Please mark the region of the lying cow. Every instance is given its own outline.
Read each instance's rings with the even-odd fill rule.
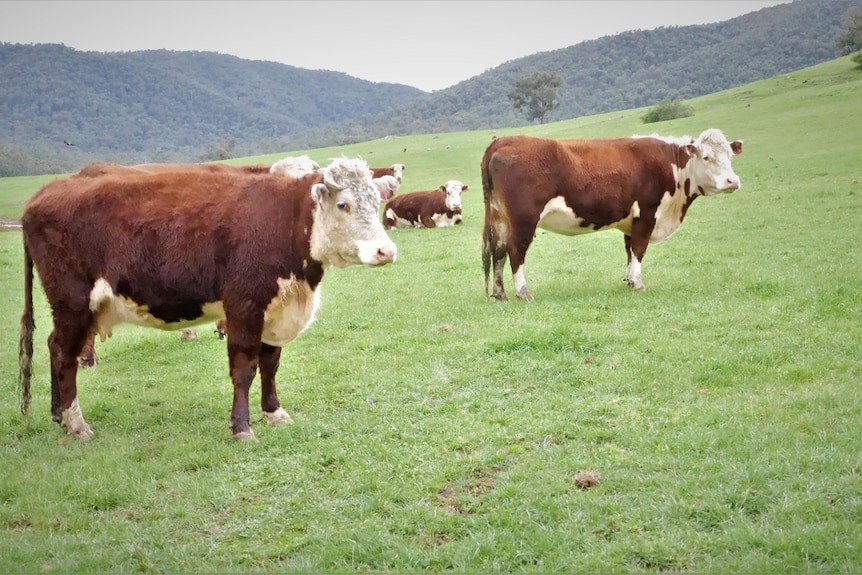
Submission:
[[[297,179],[231,172],[180,171],[162,174],[112,173],[94,177],[73,176],[46,184],[26,204],[22,218],[25,264],[25,301],[19,346],[21,409],[25,414],[29,409],[34,320],[33,300],[34,266],[52,311],[54,328],[48,339],[51,368],[51,416],[74,437],[89,438],[93,432],[82,415],[76,391],[77,359],[90,333],[98,333],[103,342],[117,323],[128,322],[163,329],[176,329],[226,318],[229,369],[234,389],[230,425],[236,440],[255,438],[249,422],[248,390],[259,369],[262,413],[271,424],[292,422],[278,400],[275,378],[282,347],[312,323],[319,303],[321,281],[327,268],[355,265],[378,266],[396,261],[396,247],[377,220],[382,190],[364,161],[340,158],[316,174]]]
[[[428,191],[411,192],[396,196],[389,200],[384,207],[382,221],[385,229],[415,227],[423,227],[428,228],[452,226],[463,223],[462,214],[461,194],[469,187],[458,180],[449,180],[437,189]]]
[[[628,263],[625,279],[633,289],[643,290],[641,266],[648,244],[665,240],[680,226],[689,207],[698,196],[732,192],[740,187],[740,180],[731,167],[731,158],[742,152],[742,141],[728,142],[721,130],[707,129],[697,138],[640,137],[591,140],[559,140],[522,136],[498,137],[486,149],[481,165],[485,205],[485,219],[483,233],[483,258],[486,298],[488,294],[490,269],[493,265],[493,288],[490,298],[507,300],[503,284],[503,266],[509,257],[517,298],[527,300],[533,299],[527,288],[524,265],[525,257],[537,227],[565,235],[576,235],[614,228],[623,232]]]

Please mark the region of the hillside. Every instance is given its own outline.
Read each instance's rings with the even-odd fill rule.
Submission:
[[[663,99],[686,99],[823,62],[834,57],[833,39],[840,28],[841,16],[859,0],[798,0],[719,23],[628,32],[514,60],[432,95],[405,85],[372,83],[337,72],[311,71],[271,62],[251,61],[217,53],[158,51],[114,53],[82,52],[60,45],[0,45],[0,176],[70,172],[95,159],[130,163],[150,161],[197,161],[349,143],[388,136],[525,125],[507,100],[506,93],[518,78],[536,71],[550,71],[562,76],[561,105],[549,121],[649,105]]]

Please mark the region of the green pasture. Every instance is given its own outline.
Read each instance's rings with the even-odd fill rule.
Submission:
[[[37,290],[33,402],[28,420],[17,409],[17,347],[22,298],[21,231],[0,232],[0,431],[0,573],[456,572],[463,573],[625,572],[862,573],[862,107],[862,75],[846,57],[822,65],[692,100],[693,117],[644,126],[640,108],[527,128],[386,138],[354,145],[235,159],[233,163],[268,163],[288,154],[308,153],[322,165],[337,155],[362,156],[373,166],[406,163],[402,192],[436,187],[449,178],[466,182],[464,226],[434,230],[393,230],[399,261],[379,269],[332,269],[324,280],[318,321],[283,351],[279,381],[282,402],[297,424],[281,428],[252,421],[259,443],[236,443],[228,428],[231,397],[225,346],[206,325],[193,342],[174,334],[121,325],[98,349],[103,363],[79,374],[79,402],[96,436],[88,442],[71,439],[51,419],[47,337],[52,327],[44,296]],[[539,232],[526,259],[527,277],[535,302],[485,302],[481,258],[482,195],[478,162],[492,136],[518,132],[550,136],[696,135],[710,126],[745,144],[734,165],[743,187],[733,194],[696,200],[675,236],[648,249],[642,269],[646,292],[634,292],[623,282],[626,260],[621,233],[610,231],[574,238]],[[0,179],[0,217],[15,218],[27,197],[50,177]],[[597,472],[599,484],[585,490],[574,481],[580,471]]]

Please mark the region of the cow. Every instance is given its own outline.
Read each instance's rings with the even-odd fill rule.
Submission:
[[[625,280],[635,290],[645,290],[640,268],[648,244],[664,241],[680,226],[691,203],[698,197],[732,192],[740,188],[740,179],[731,168],[731,159],[742,152],[742,140],[730,142],[719,129],[706,129],[697,138],[645,136],[613,139],[547,139],[520,135],[496,138],[486,149],[481,164],[485,212],[482,253],[486,299],[507,300],[503,284],[503,266],[509,257],[517,299],[529,301],[533,299],[527,287],[524,264],[526,253],[538,227],[555,233],[577,235],[613,228],[622,231],[628,263]],[[493,265],[493,288],[489,296],[489,273]]]
[[[385,229],[416,227],[432,228],[452,226],[463,223],[461,199],[461,195],[469,187],[458,180],[449,180],[438,188],[433,190],[404,193],[389,200],[385,205],[383,212],[382,222]]]
[[[90,333],[97,333],[103,342],[116,324],[127,322],[163,329],[177,329],[225,318],[227,329],[227,354],[234,395],[229,424],[236,440],[255,440],[249,421],[249,388],[259,369],[262,409],[269,424],[293,423],[278,399],[275,379],[282,347],[304,331],[314,319],[319,302],[321,281],[327,268],[357,265],[377,267],[396,261],[397,249],[378,221],[381,188],[363,159],[337,158],[319,172],[296,179],[227,171],[212,173],[195,170],[158,174],[110,172],[98,177],[72,176],[45,184],[25,205],[22,217],[25,268],[24,281],[25,300],[19,344],[19,386],[22,414],[29,411],[32,368],[34,319],[33,290],[35,268],[52,311],[53,329],[47,341],[51,359],[51,415],[72,437],[89,438],[93,432],[83,416],[76,392],[77,359]]]
[[[277,161],[270,166],[269,171],[274,174],[284,174],[293,177],[300,177],[306,174],[313,173],[320,169],[320,165],[306,154],[301,156],[289,156]]]
[[[400,185],[402,183],[403,173],[406,167],[404,163],[395,163],[388,167],[373,167],[371,168],[375,178],[379,178],[383,176],[388,175],[395,177]]]

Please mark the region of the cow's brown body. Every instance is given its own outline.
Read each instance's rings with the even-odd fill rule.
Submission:
[[[503,267],[509,258],[518,299],[531,300],[524,273],[525,256],[538,227],[561,234],[574,235],[614,228],[623,231],[628,262],[626,280],[634,289],[644,289],[640,266],[648,244],[666,240],[679,226],[696,196],[735,191],[739,186],[739,179],[730,167],[730,157],[741,152],[742,141],[729,143],[720,131],[711,129],[694,138],[637,137],[601,140],[559,140],[519,136],[497,138],[486,149],[481,166],[485,207],[485,222],[483,232],[483,260],[487,297],[490,271],[493,266],[493,287],[489,298],[507,300],[503,284]]]
[[[92,434],[79,409],[76,384],[77,358],[92,332],[104,339],[116,323],[131,322],[163,329],[176,329],[226,318],[230,375],[235,389],[230,425],[237,440],[255,437],[249,425],[248,392],[259,368],[261,384],[261,408],[270,423],[291,422],[277,398],[275,377],[282,345],[295,338],[313,319],[319,299],[318,287],[328,266],[381,265],[394,261],[396,249],[376,219],[381,195],[366,163],[344,160],[319,173],[297,179],[229,170],[182,169],[166,173],[150,173],[135,169],[108,169],[98,176],[89,171],[47,184],[26,204],[22,219],[25,254],[25,306],[20,343],[22,407],[25,413],[29,404],[33,322],[32,287],[35,266],[52,311],[54,328],[49,338],[52,392],[51,415],[73,435],[87,438]]]

